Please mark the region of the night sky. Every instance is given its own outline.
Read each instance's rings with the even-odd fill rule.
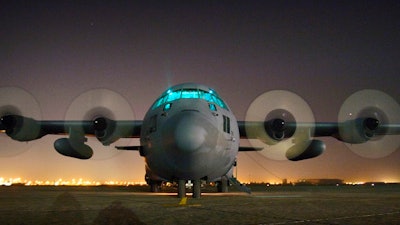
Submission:
[[[400,66],[400,3],[395,1],[273,1],[269,3],[262,1],[147,1],[146,3],[134,1],[0,1],[0,87],[17,87],[28,91],[37,101],[41,110],[41,118],[45,120],[64,120],[68,115],[69,107],[76,98],[85,92],[101,88],[118,92],[129,104],[137,120],[141,120],[153,101],[169,86],[184,82],[198,82],[214,88],[228,104],[239,120],[244,120],[247,109],[253,100],[262,93],[277,89],[289,90],[303,97],[312,108],[316,121],[335,122],[341,105],[350,94],[363,89],[379,89],[400,102],[399,76]],[[94,140],[89,140],[95,151],[95,158],[85,161],[60,156],[53,148],[53,141],[60,137],[50,136],[29,143],[15,144],[1,134],[0,177],[21,177],[29,179],[66,179],[79,178],[100,180],[144,180],[144,162],[137,152],[126,152],[118,153],[112,148],[103,147]],[[302,178],[339,178],[349,181],[400,181],[400,150],[380,159],[367,159],[354,154],[342,143],[332,138],[322,138],[327,144],[327,151],[318,158],[297,162],[277,161],[263,158],[257,153],[238,153],[238,171],[239,181],[279,181],[284,178],[295,180]],[[10,148],[25,148],[25,151],[9,155]]]

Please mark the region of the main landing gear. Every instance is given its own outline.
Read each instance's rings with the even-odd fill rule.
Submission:
[[[155,181],[151,180],[153,181],[148,182],[150,186],[151,192],[152,192],[156,193],[161,191],[162,181]]]

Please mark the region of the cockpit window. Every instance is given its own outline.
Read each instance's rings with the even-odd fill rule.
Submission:
[[[165,112],[171,109],[172,103],[169,103],[165,104],[165,105],[163,109],[164,113]]]
[[[189,98],[194,99],[199,98],[199,91],[197,90],[192,89],[191,91],[190,89],[186,90],[185,89],[181,91],[181,98]]]
[[[215,105],[211,103],[209,103],[209,107],[211,111],[217,111],[217,109]]]
[[[181,93],[179,92],[174,91],[176,92],[171,92],[165,97],[163,98],[165,98],[165,102],[171,102],[181,98]]]
[[[203,99],[208,102],[210,103],[214,103],[220,107],[225,109],[228,110],[228,108],[221,98],[220,99],[216,93],[212,91],[207,92],[203,90],[193,89],[184,89],[180,90],[177,90],[173,91],[169,90],[162,96],[158,99],[155,102],[152,107],[152,109],[153,109],[157,108],[165,103],[174,101],[182,98],[187,99]]]

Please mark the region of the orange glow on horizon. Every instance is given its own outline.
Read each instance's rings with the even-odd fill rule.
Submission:
[[[117,186],[143,185],[147,183],[143,182],[123,181],[106,181],[102,182],[96,181],[86,180],[82,178],[76,179],[66,180],[60,179],[52,181],[53,180],[44,180],[46,181],[38,180],[24,180],[18,177],[19,178],[6,178],[0,177],[0,186],[10,186],[14,184],[29,186],[98,186],[102,185]]]
[[[146,182],[142,181],[124,181],[118,180],[98,181],[87,179],[81,178],[77,179],[73,178],[70,180],[65,180],[61,178],[54,180],[35,180],[23,179],[20,177],[12,178],[8,178],[0,177],[0,186],[22,185],[27,186],[99,186],[103,185],[112,186],[121,186],[142,185],[146,185]],[[374,180],[343,180],[343,184],[350,185],[363,185],[369,183],[384,183],[388,184],[393,183],[400,183],[400,181],[396,179],[387,177],[389,178],[384,179]],[[295,184],[302,180],[266,180],[262,181],[248,180],[242,180],[238,179],[244,184],[259,183],[259,184],[263,183],[272,185]]]

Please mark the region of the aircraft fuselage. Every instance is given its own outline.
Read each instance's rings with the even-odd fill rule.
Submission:
[[[215,92],[207,87],[196,84],[182,84],[171,88],[162,94],[148,111],[144,119],[141,134],[141,138],[142,154],[145,158],[146,166],[146,180],[157,181],[192,180],[206,180],[210,182],[220,179],[223,176],[232,173],[232,169],[238,152],[240,138],[236,119],[227,106],[218,96]]]

